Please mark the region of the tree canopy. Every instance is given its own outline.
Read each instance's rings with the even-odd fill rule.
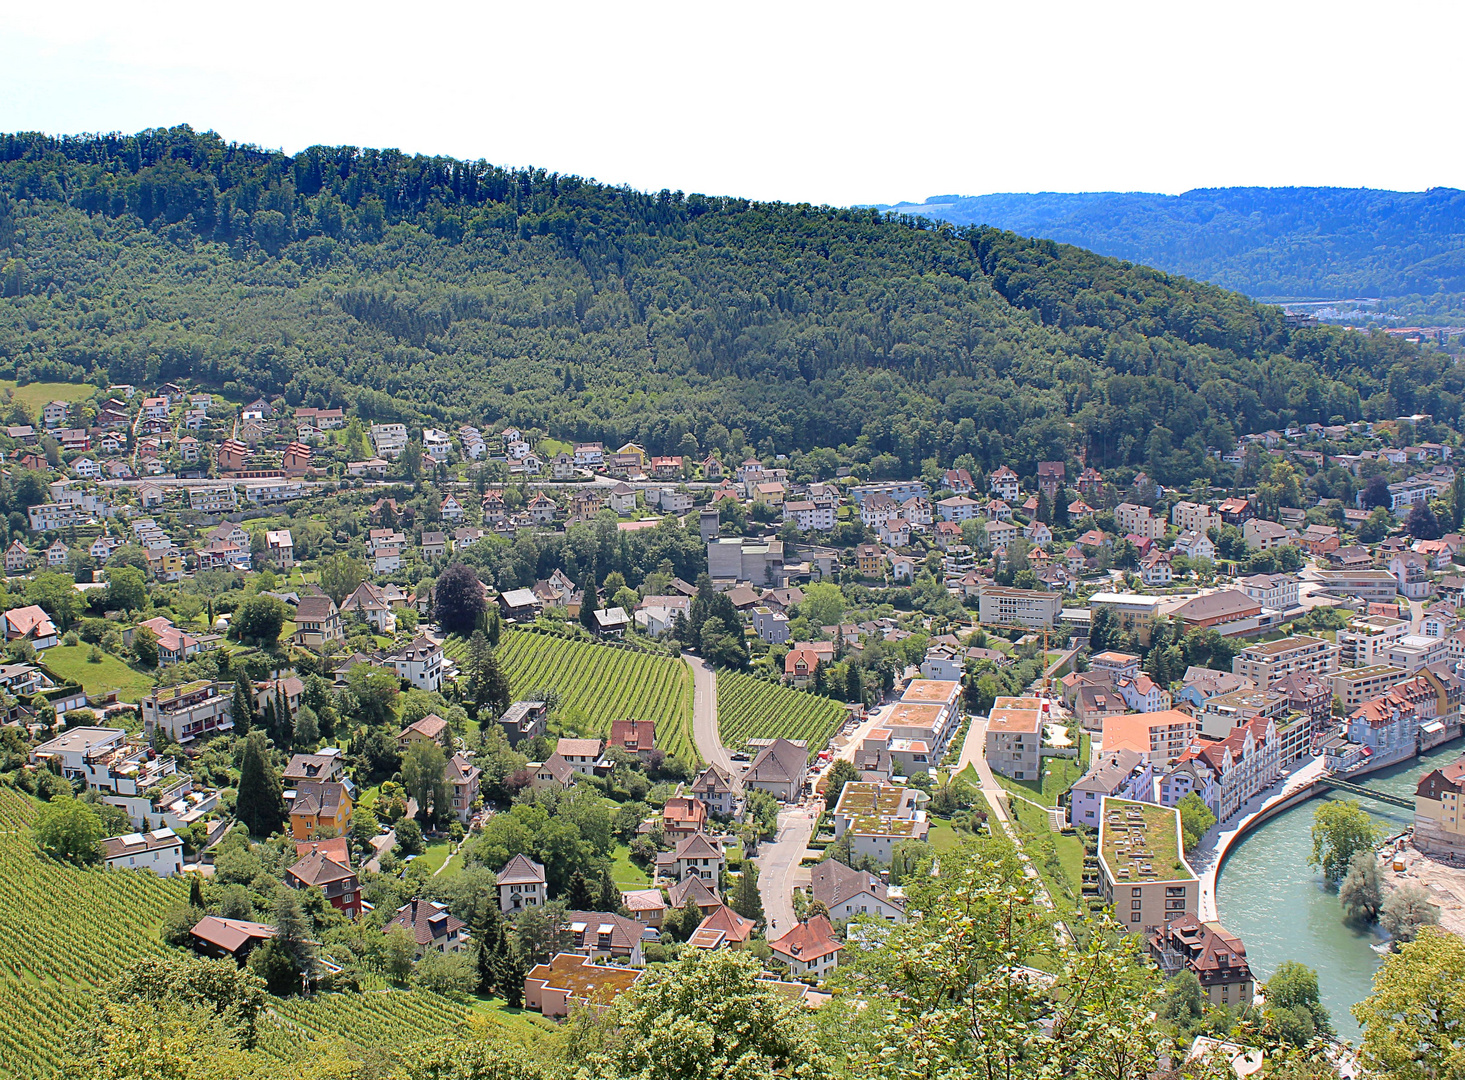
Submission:
[[[1459,413],[1465,371],[1410,343],[1328,327],[1289,327],[1281,312],[1217,288],[1054,243],[985,228],[953,228],[866,208],[818,207],[612,187],[557,173],[370,149],[315,146],[293,157],[179,127],[124,136],[53,138],[34,133],[0,135],[0,254],[9,268],[0,300],[0,378],[153,382],[187,375],[241,394],[282,393],[291,404],[346,404],[363,418],[451,426],[501,420],[568,440],[636,441],[654,452],[788,452],[793,469],[833,475],[833,451],[843,446],[858,476],[904,475],[969,454],[985,470],[1002,461],[1030,476],[1039,461],[1086,455],[1090,465],[1142,467],[1160,483],[1215,475],[1224,466],[1207,452],[1246,433],[1313,421]],[[227,318],[231,332],[220,335],[206,319]]]

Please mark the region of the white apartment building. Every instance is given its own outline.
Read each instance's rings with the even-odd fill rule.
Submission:
[[[1346,628],[1335,633],[1340,652],[1340,662],[1343,666],[1360,668],[1386,664],[1389,646],[1410,633],[1410,623],[1406,620],[1377,615],[1354,618]]]
[[[1171,521],[1182,532],[1191,531],[1205,535],[1211,527],[1219,529],[1222,524],[1220,516],[1209,504],[1181,501],[1172,506]]]
[[[383,457],[394,459],[400,456],[405,449],[408,439],[406,424],[396,423],[387,424],[372,424],[370,430],[370,438],[377,454]]]
[[[1116,507],[1114,512],[1119,531],[1127,535],[1131,534],[1147,539],[1158,539],[1164,536],[1166,526],[1163,519],[1155,517],[1148,506],[1130,503],[1121,503]]]
[[[190,508],[195,511],[210,513],[230,512],[237,508],[237,497],[233,487],[226,485],[205,487],[193,487],[189,489]]]

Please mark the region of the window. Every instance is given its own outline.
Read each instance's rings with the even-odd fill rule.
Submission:
[[[1132,909],[1136,911],[1140,910],[1142,904],[1142,900],[1138,899],[1134,899],[1132,902]]]
[[[1138,887],[1134,887],[1132,890],[1132,896],[1137,897],[1142,896],[1142,889]]]
[[[1142,917],[1139,912],[1133,912],[1131,915],[1131,923],[1139,923]]]

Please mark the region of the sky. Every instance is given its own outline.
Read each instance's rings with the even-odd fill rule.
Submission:
[[[225,5],[172,2],[24,4],[0,0],[0,131],[123,132],[183,123],[235,140],[293,152],[314,144],[373,146],[546,168],[634,187],[843,205],[998,192],[1128,190],[1176,193],[1198,186],[1336,185],[1416,190],[1465,184],[1465,140],[1458,139],[1458,74],[1451,47],[1465,29],[1465,5],[1397,0],[1387,5],[1289,0],[1177,3],[1022,0],[881,4],[749,0],[736,4],[671,2],[439,3],[424,5],[320,2]]]

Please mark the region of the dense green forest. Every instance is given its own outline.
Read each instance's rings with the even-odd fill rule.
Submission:
[[[1291,424],[1427,411],[1454,422],[1465,381],[1449,360],[1373,334],[1287,327],[1280,311],[1218,288],[1053,243],[986,228],[954,229],[904,215],[616,188],[554,173],[348,147],[314,147],[293,157],[178,128],[124,136],[0,135],[0,377],[133,382],[189,376],[236,394],[280,393],[293,403],[353,405],[367,418],[443,424],[511,422],[567,439],[639,440],[654,452],[796,453],[816,475],[858,461],[874,476],[905,475],[969,452],[983,468],[1002,460],[1021,470],[1084,450],[1100,466],[1141,466],[1165,481],[1221,470],[1205,447],[1229,448],[1238,434]]]
[[[997,194],[978,197],[941,196],[888,208],[898,212],[923,215],[960,225],[986,225],[1054,239],[1235,289],[1252,296],[1274,298],[1426,297],[1465,293],[1465,191],[1445,187],[1417,193],[1335,188],[1228,188],[1195,190],[1176,196],[1141,193]]]

